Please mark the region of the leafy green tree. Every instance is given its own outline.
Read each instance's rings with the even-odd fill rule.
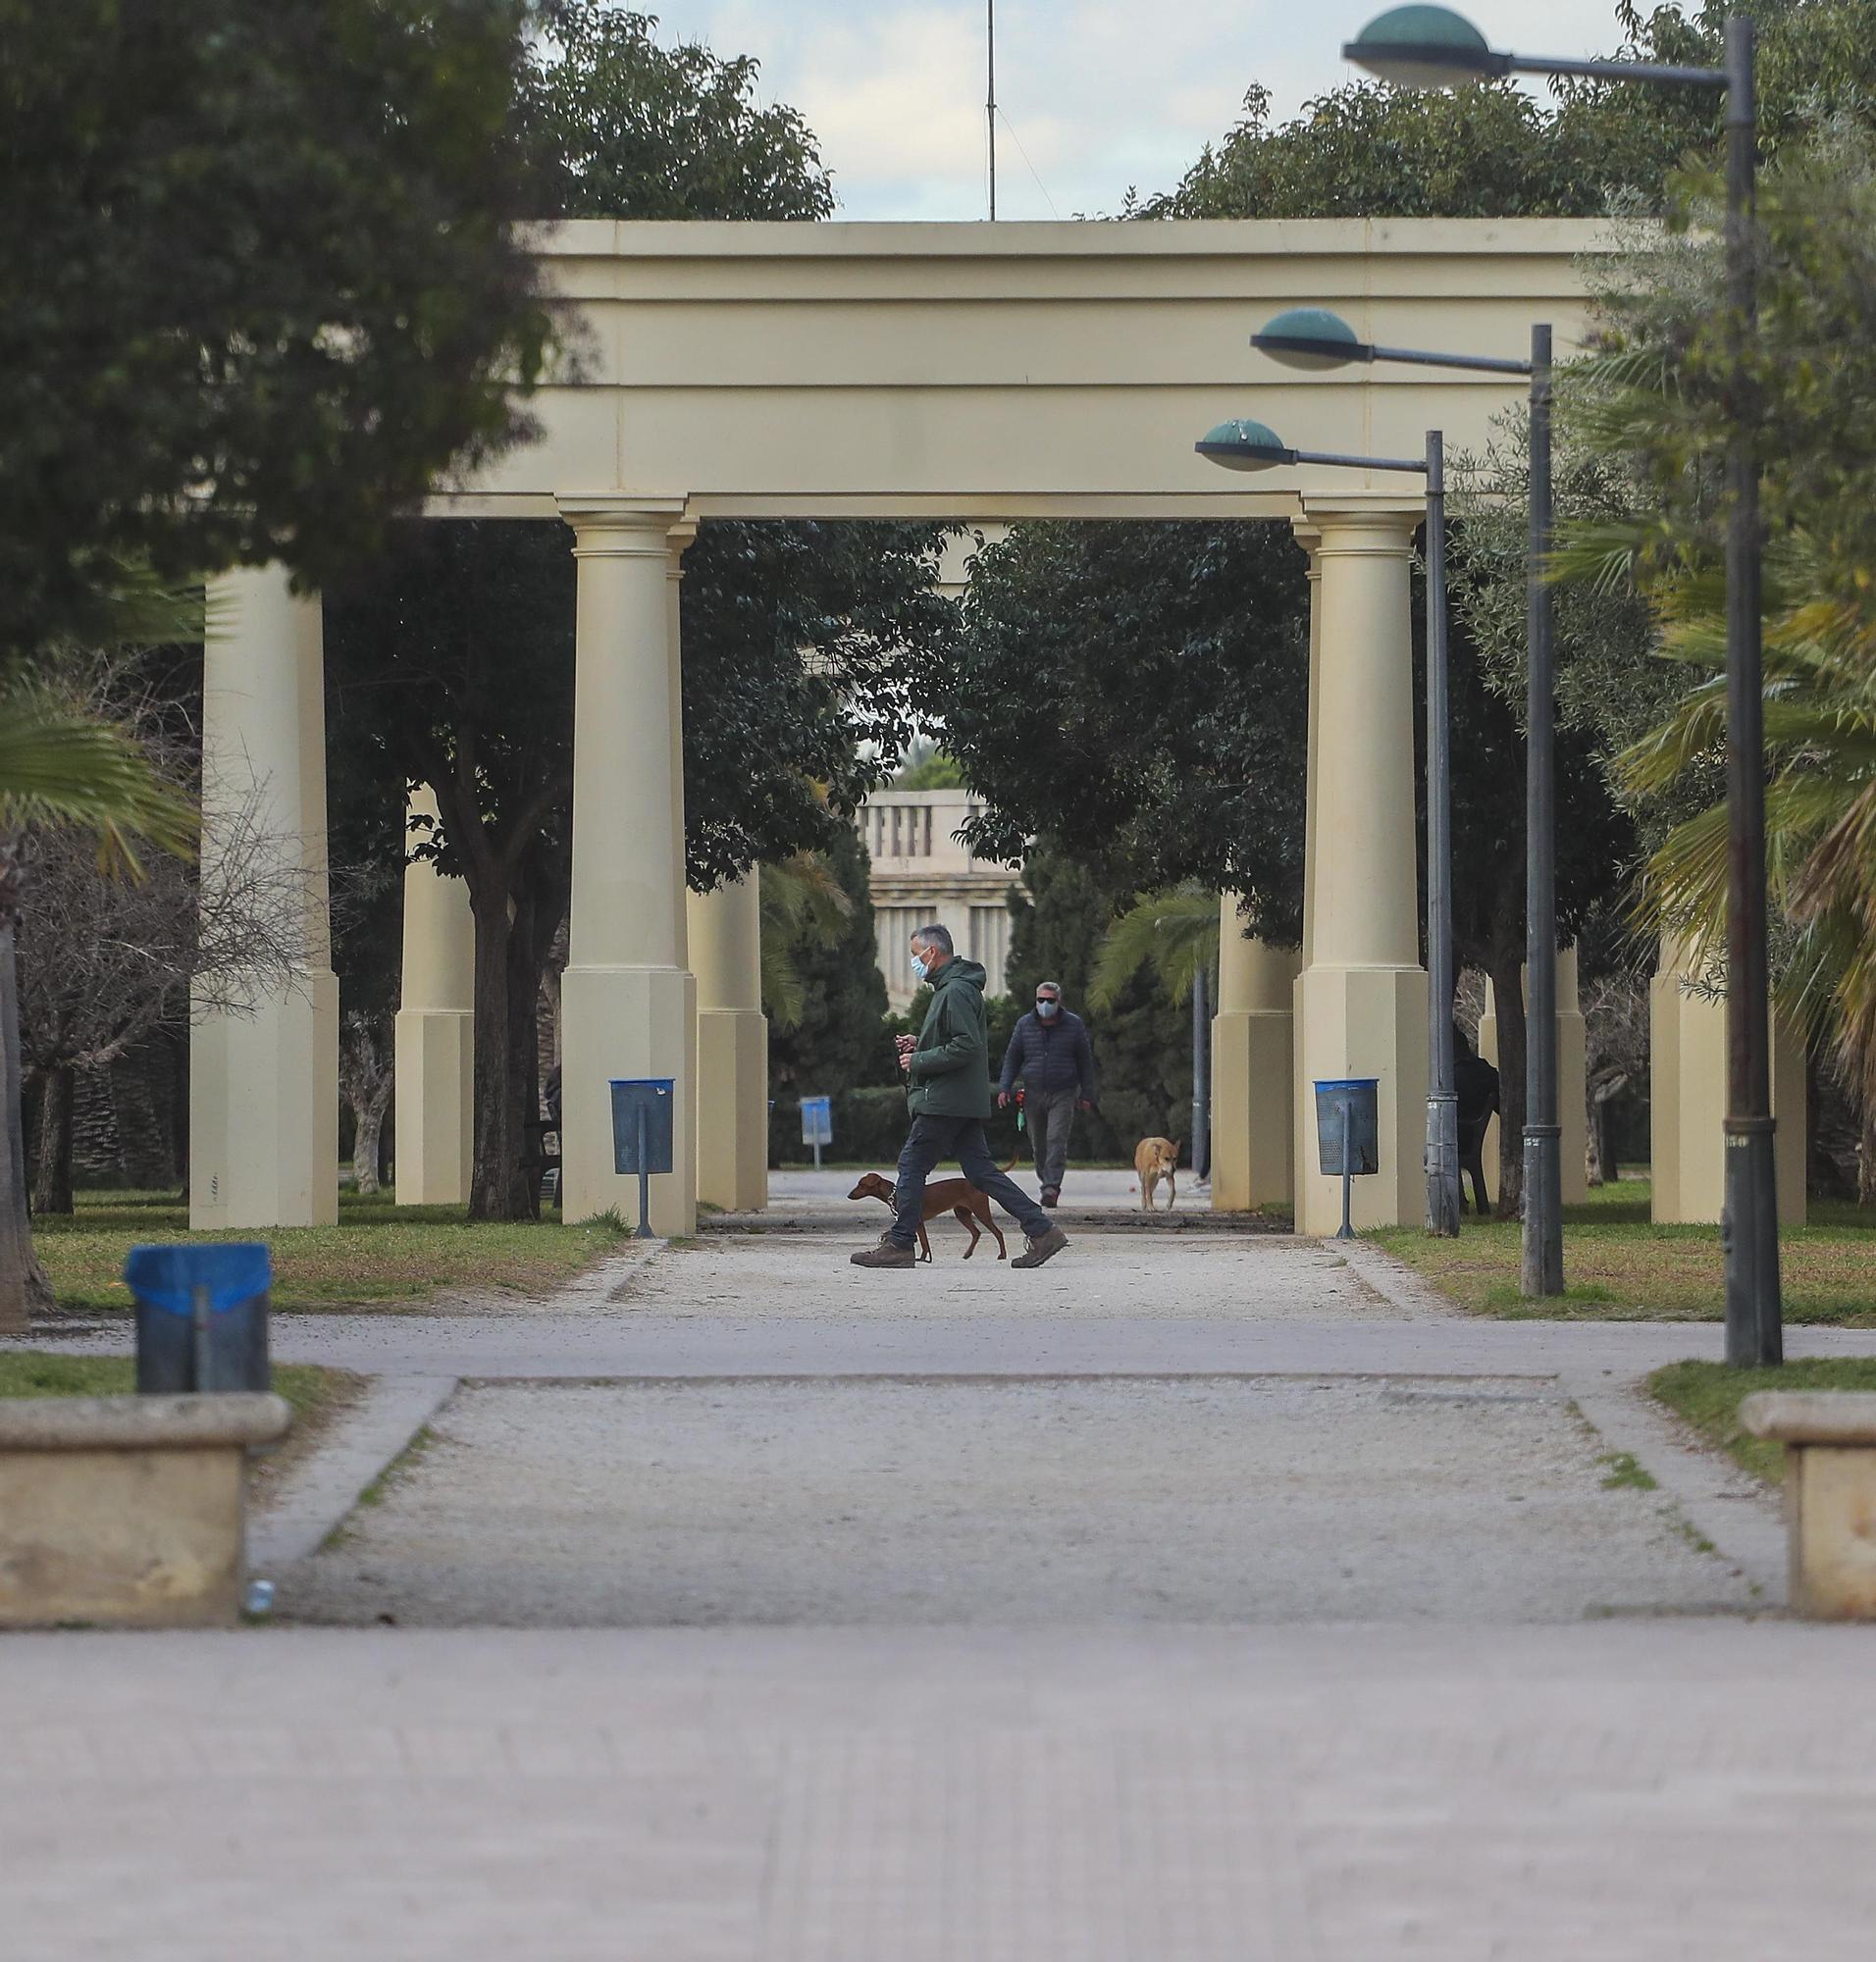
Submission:
[[[919,739],[908,752],[906,762],[891,782],[896,790],[922,791],[962,788],[965,782],[961,765],[945,749],[927,739]]]
[[[515,395],[540,372],[547,331],[524,248],[508,229],[523,204],[524,160],[514,110],[528,10],[523,0],[194,0],[186,7],[122,6],[115,0],[14,0],[0,8],[0,652],[34,653],[60,639],[80,644],[112,635],[120,567],[135,558],[172,583],[231,564],[278,559],[317,583],[381,547],[391,516],[417,502],[445,463],[472,461],[513,440],[527,427]]]
[[[1767,855],[1783,1005],[1835,1036],[1840,1059],[1869,1108],[1876,1100],[1876,440],[1868,434],[1876,385],[1876,138],[1842,125],[1808,145],[1791,147],[1764,181],[1759,210],[1759,330],[1748,360],[1748,386],[1760,415],[1765,548],[1765,728],[1768,752]],[[1612,325],[1605,348],[1585,365],[1578,398],[1582,440],[1625,461],[1634,494],[1627,511],[1577,526],[1561,566],[1592,589],[1635,593],[1648,605],[1666,670],[1682,682],[1669,711],[1617,759],[1623,782],[1644,808],[1669,812],[1646,868],[1645,916],[1651,924],[1693,938],[1722,979],[1728,875],[1727,813],[1718,772],[1726,742],[1723,454],[1737,399],[1719,252],[1711,227],[1717,184],[1695,178],[1685,184],[1684,229],[1634,262],[1605,304]]]
[[[141,846],[181,854],[192,850],[196,825],[195,808],[156,769],[126,732],[78,707],[37,682],[17,677],[0,691],[0,1332],[23,1332],[31,1307],[50,1307],[52,1291],[31,1248],[22,1110],[24,1086],[19,1023],[18,926],[29,885],[25,837],[34,827],[68,827],[94,838],[100,866],[128,879],[142,877]],[[118,610],[122,629],[139,633],[151,625],[151,593],[127,589]]]
[[[887,997],[878,966],[866,854],[852,825],[841,825],[817,859],[844,904],[838,907],[768,904],[781,867],[763,867],[764,1007],[770,1016],[770,1085],[777,1097],[837,1093],[866,1085],[891,1085],[898,1077],[886,1025]]]
[[[534,1202],[518,1166],[536,1089],[534,994],[566,908],[570,878],[573,559],[559,525],[413,526],[391,553],[328,598],[335,738],[378,758],[360,793],[397,806],[405,780],[434,784],[442,825],[429,851],[469,882],[477,935],[476,1139],[470,1212],[477,1217],[524,1217]],[[956,607],[930,591],[943,529],[933,525],[708,522],[687,554],[683,600],[685,761],[689,876],[701,891],[756,863],[831,847],[854,803],[886,775],[911,735],[911,679],[955,631]],[[651,19],[582,2],[557,12],[554,35],[536,44],[522,90],[527,138],[543,208],[552,217],[805,220],[831,210],[831,189],[810,138],[794,111],[757,104],[756,64],[656,41]]]
[[[524,95],[538,211],[544,215],[677,219],[742,217],[810,221],[831,216],[836,200],[815,140],[797,110],[756,100],[759,66],[752,57],[719,58],[703,44],[658,45],[654,16],[616,10],[599,0],[557,0],[550,38],[537,44]]]
[[[1267,525],[1024,525],[979,554],[965,606],[965,630],[951,667],[935,674],[924,702],[986,810],[966,828],[981,855],[1011,861],[1036,837],[1093,869],[1105,897],[1194,879],[1242,892],[1268,938],[1292,943],[1299,937],[1308,655],[1305,558],[1284,528]],[[1090,963],[1106,918],[1076,957]]]
[[[1097,1009],[1092,1003],[1099,954],[1112,923],[1135,896],[1107,887],[1086,864],[1064,852],[1043,849],[1024,860],[1023,880],[1029,899],[1012,894],[1013,934],[1008,967],[1012,1008],[1019,1011],[1044,978],[1061,981],[1068,1007],[1086,1018],[1100,1082],[1100,1114],[1077,1119],[1082,1147],[1089,1156],[1127,1159],[1141,1136],[1162,1135],[1184,1140],[1191,1088],[1190,1019],[1151,975],[1137,973]]]

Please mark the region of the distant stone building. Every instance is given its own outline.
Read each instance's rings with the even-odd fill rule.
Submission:
[[[983,804],[964,789],[930,791],[884,790],[867,799],[858,814],[858,830],[870,860],[870,895],[875,914],[879,965],[892,1008],[903,1012],[914,993],[908,945],[910,934],[920,925],[940,921],[952,931],[958,953],[981,963],[987,971],[986,993],[1004,993],[1011,923],[1006,901],[1011,886],[1019,883],[1019,869],[975,857],[954,835]]]

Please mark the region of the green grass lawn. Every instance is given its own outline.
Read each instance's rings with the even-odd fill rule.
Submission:
[[[363,1391],[366,1379],[350,1372],[317,1366],[281,1364],[272,1368],[273,1387],[293,1409],[293,1427],[282,1444],[250,1459],[249,1495],[260,1499],[315,1448],[322,1433]],[[134,1360],[130,1357],[80,1357],[31,1351],[0,1351],[0,1399],[118,1395],[134,1392]]]
[[[1728,1452],[1740,1465],[1767,1483],[1777,1483],[1782,1477],[1784,1446],[1746,1434],[1739,1423],[1739,1409],[1746,1396],[1761,1390],[1805,1391],[1816,1390],[1876,1391],[1876,1359],[1842,1358],[1789,1362],[1779,1368],[1742,1369],[1707,1362],[1683,1362],[1657,1370],[1647,1379],[1650,1392],[1711,1444]]]
[[[1458,1240],[1431,1239],[1417,1228],[1382,1228],[1364,1235],[1424,1274],[1465,1310],[1497,1317],[1722,1320],[1722,1250],[1716,1225],[1653,1225],[1649,1219],[1649,1185],[1643,1180],[1627,1179],[1592,1191],[1586,1204],[1564,1209],[1564,1297],[1534,1303],[1519,1295],[1520,1223],[1466,1218]],[[1812,1202],[1809,1225],[1781,1234],[1785,1316],[1792,1322],[1876,1327],[1876,1213],[1842,1204]]]
[[[469,1223],[461,1207],[396,1208],[388,1193],[366,1198],[341,1192],[338,1225],[190,1235],[185,1205],[172,1195],[113,1192],[78,1193],[73,1216],[35,1218],[34,1239],[63,1310],[127,1309],[130,1299],[121,1277],[127,1254],[134,1244],[192,1240],[264,1240],[273,1252],[273,1306],[278,1310],[326,1310],[359,1305],[385,1307],[421,1304],[441,1293],[493,1290],[527,1297],[547,1293],[621,1242],[622,1232],[606,1222],[563,1229],[552,1213],[538,1223]]]

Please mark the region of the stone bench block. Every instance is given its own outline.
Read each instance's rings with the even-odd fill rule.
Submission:
[[[288,1405],[276,1394],[222,1393],[0,1401],[0,1627],[83,1624],[149,1626],[229,1624],[237,1619],[244,1577],[243,1523],[246,1455],[285,1436],[292,1420]]]
[[[1742,1423],[1750,1434],[1782,1442],[1786,1448],[1785,1493],[1789,1541],[1791,1606],[1798,1615],[1826,1620],[1876,1620],[1876,1392],[1761,1392],[1746,1398],[1741,1408]]]

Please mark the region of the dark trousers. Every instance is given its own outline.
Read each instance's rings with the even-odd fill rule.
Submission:
[[[1025,1094],[1024,1114],[1037,1173],[1042,1188],[1062,1190],[1078,1096],[1073,1089],[1050,1094]]]
[[[894,1243],[909,1249],[915,1247],[917,1228],[921,1220],[923,1192],[929,1172],[942,1160],[955,1159],[966,1179],[1016,1218],[1027,1238],[1038,1238],[1050,1231],[1049,1215],[1000,1169],[988,1146],[982,1120],[968,1117],[919,1115],[914,1120],[898,1163],[896,1216],[889,1234]]]

